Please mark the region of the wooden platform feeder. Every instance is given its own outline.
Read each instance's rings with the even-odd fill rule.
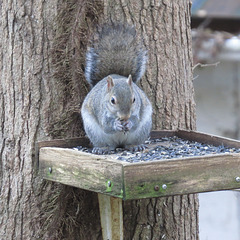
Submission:
[[[77,138],[75,139],[57,140],[41,142],[38,144],[39,154],[39,172],[44,179],[80,188],[98,193],[103,239],[123,239],[123,229],[122,200],[127,200],[158,197],[176,195],[214,191],[240,188],[240,153],[235,153],[219,154],[163,160],[145,162],[131,163],[113,159],[110,155],[95,155],[74,150],[73,147],[80,146],[89,146],[89,141],[85,138]],[[211,144],[215,146],[224,145],[225,147],[240,148],[240,141],[219,137],[197,132],[180,130],[176,131],[155,131],[151,133],[151,138],[158,138],[175,136],[185,139],[202,143]]]

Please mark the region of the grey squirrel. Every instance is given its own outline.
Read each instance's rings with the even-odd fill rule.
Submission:
[[[150,102],[145,94],[136,84],[144,74],[147,60],[147,52],[142,43],[137,41],[136,32],[135,28],[122,24],[105,24],[95,37],[96,39],[87,51],[86,58],[85,77],[92,87],[91,91],[87,95],[82,105],[81,112],[85,131],[94,147],[92,153],[99,154],[105,154],[118,147],[121,147],[136,151],[140,151],[145,149],[144,142],[148,137],[152,126],[152,107]]]

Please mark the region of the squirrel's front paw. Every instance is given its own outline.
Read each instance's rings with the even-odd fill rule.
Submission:
[[[124,131],[129,131],[133,126],[133,124],[131,120],[128,120],[124,122],[123,121]]]
[[[117,119],[114,122],[114,129],[115,131],[126,132],[130,130],[133,126],[133,124],[131,120],[124,121]]]
[[[114,122],[113,127],[115,131],[124,131],[124,127],[125,128],[120,120],[116,119]]]

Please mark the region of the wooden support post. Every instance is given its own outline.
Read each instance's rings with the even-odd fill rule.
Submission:
[[[123,240],[123,216],[122,203],[122,199],[108,196],[103,194],[98,194],[99,205],[101,221],[103,240]]]

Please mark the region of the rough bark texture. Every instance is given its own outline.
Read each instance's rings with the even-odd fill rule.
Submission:
[[[190,1],[154,1],[149,0],[139,1],[120,1],[116,0],[112,1],[105,1],[105,18],[114,21],[125,21],[136,26],[139,33],[142,33],[144,37],[144,42],[149,51],[149,58],[146,76],[142,81],[142,86],[152,101],[154,109],[153,121],[155,129],[175,129],[179,128],[186,129],[195,129],[195,105],[193,97],[192,72],[191,30],[190,25]]]
[[[42,181],[37,174],[37,164],[35,160],[35,144],[39,141],[45,140],[55,137],[63,137],[78,136],[83,134],[79,113],[80,104],[88,90],[83,77],[83,67],[86,44],[90,33],[88,29],[93,29],[92,25],[97,25],[98,15],[102,16],[103,2],[83,1],[64,1],[58,0],[44,1],[22,0],[7,1],[3,0],[0,5],[1,16],[0,31],[1,58],[0,69],[0,162],[0,239],[63,239],[65,235],[67,239],[88,239],[88,238],[80,237],[80,232],[88,233],[91,240],[91,228],[101,233],[98,214],[98,203],[94,194],[57,184]],[[84,220],[85,215],[93,216],[91,222]],[[81,202],[85,203],[82,207]],[[95,231],[92,231],[95,237]]]
[[[193,98],[194,94],[192,79],[192,63],[191,40],[190,15],[190,1],[154,1],[149,0],[141,1],[110,1],[105,1],[105,18],[120,21],[124,20],[137,26],[138,32],[142,33],[144,37],[144,41],[149,51],[149,58],[146,76],[142,79],[141,84],[143,88],[151,100],[154,110],[153,119],[154,129],[195,129],[195,103]],[[125,236],[126,239],[175,239],[198,239],[198,195],[186,195],[163,198],[149,199],[137,201],[127,201],[124,205],[125,214],[124,218]]]
[[[96,194],[65,186],[44,182],[37,176],[35,156],[35,145],[37,141],[60,137],[65,138],[83,134],[81,121],[78,114],[79,107],[88,90],[83,75],[86,44],[92,29],[102,19],[116,21],[124,21],[135,24],[138,32],[144,34],[144,42],[149,50],[148,70],[141,83],[153,104],[154,110],[153,120],[155,129],[195,129],[195,106],[193,98],[190,17],[190,1],[155,1],[147,0],[137,1],[107,0],[103,1],[77,0],[66,1],[56,0],[47,1],[17,0],[10,1],[3,0],[0,5],[1,16],[0,31],[1,58],[0,69],[0,180],[0,239],[101,239],[101,233],[97,198]],[[198,199],[196,195],[189,195],[124,202],[126,239],[198,239]]]
[[[48,122],[52,117],[51,113],[54,110],[51,104],[51,99],[58,98],[56,90],[54,92],[53,82],[48,78],[50,69],[51,62],[49,58],[49,52],[53,35],[49,23],[53,22],[56,14],[57,1],[52,1],[48,3],[41,1],[37,3],[33,1],[14,1],[1,1],[0,7],[1,7],[0,43],[1,47],[0,56],[0,75],[0,130],[0,177],[1,181],[0,204],[0,239],[37,239],[37,229],[40,229],[40,221],[39,193],[38,188],[41,184],[41,179],[38,178],[35,171],[36,168],[34,156],[35,142],[41,138],[47,138],[47,130]]]

